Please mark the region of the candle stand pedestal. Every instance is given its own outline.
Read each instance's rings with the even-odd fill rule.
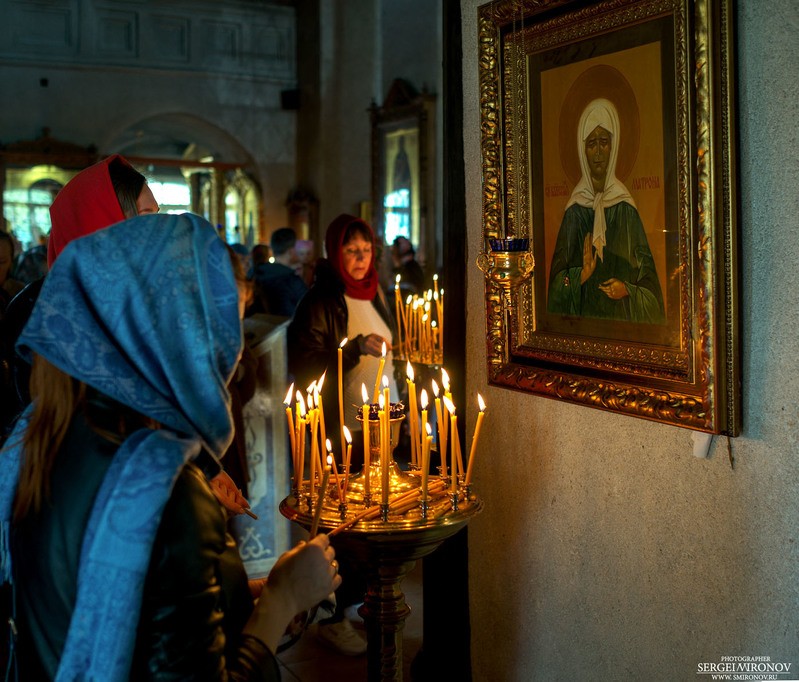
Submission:
[[[386,521],[379,516],[360,520],[344,530],[340,529],[342,517],[337,500],[325,496],[319,525],[321,532],[334,532],[337,549],[350,554],[366,568],[367,588],[364,603],[358,612],[364,619],[367,635],[367,665],[369,682],[401,681],[403,676],[402,663],[402,632],[410,609],[401,588],[402,581],[418,560],[434,551],[441,543],[464,527],[473,516],[482,510],[482,501],[461,487],[457,509],[453,509],[449,494],[439,494],[431,498],[423,512],[420,503],[401,513],[390,510]],[[288,496],[279,507],[284,516],[306,528],[311,527],[313,516],[302,496]],[[362,503],[348,505],[350,517],[364,511]],[[433,488],[440,477],[430,477]],[[420,478],[411,474],[410,479]]]

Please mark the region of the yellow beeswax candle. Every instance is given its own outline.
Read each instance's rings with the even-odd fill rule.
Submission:
[[[439,453],[441,460],[441,476],[446,478],[447,472],[447,433],[446,429],[447,425],[447,421],[442,411],[441,399],[439,397],[439,388],[435,380],[431,380],[432,388],[435,397],[434,400],[438,431],[438,441]]]
[[[411,362],[408,361],[406,367],[409,401],[409,426],[411,445],[411,463],[414,465],[419,465],[420,456],[419,443],[419,428],[417,412],[416,390],[414,380],[414,371]]]
[[[425,431],[422,458],[422,499],[426,501],[428,498],[428,482],[429,470],[430,450],[432,442],[432,430],[429,423],[425,422],[424,427]]]
[[[426,437],[425,430],[428,425],[427,421],[428,419],[428,414],[427,410],[428,406],[428,395],[426,389],[422,389],[420,393],[421,417],[421,423],[419,430],[420,440],[418,444],[420,451]]]
[[[478,392],[478,401],[479,411],[473,436],[469,455],[466,474],[464,484],[468,486],[471,481],[473,464],[475,457],[476,447],[480,432],[481,426],[485,413],[486,405],[481,395]]]
[[[328,463],[325,469],[321,485],[318,496],[316,500],[316,507],[309,535],[312,539],[317,534],[323,506],[324,502],[324,498],[328,484],[331,466],[332,455],[328,455]]]
[[[378,369],[374,389],[373,403],[377,403],[379,394],[382,374],[385,364],[387,349],[386,343],[383,341],[382,348],[382,354],[379,362]]]
[[[363,453],[364,461],[363,465],[364,479],[364,492],[365,498],[369,496],[371,491],[370,486],[370,424],[369,420],[370,416],[370,406],[366,386],[362,382],[362,392],[363,402],[362,411],[363,447]]]
[[[342,430],[341,444],[342,452],[342,463],[344,458],[345,448],[343,433],[344,422],[343,383],[343,349],[349,340],[346,336],[341,342],[337,350],[337,380],[338,396],[339,418],[339,423]]]

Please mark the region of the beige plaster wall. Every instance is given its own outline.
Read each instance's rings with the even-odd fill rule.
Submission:
[[[627,680],[698,680],[697,664],[719,661],[721,656],[764,656],[799,668],[799,448],[797,441],[799,370],[797,267],[799,256],[795,103],[799,47],[797,5],[791,0],[742,0],[738,5],[739,100],[741,200],[741,292],[744,431],[731,445],[736,467],[731,468],[725,439],[715,438],[708,460],[694,457],[689,431],[487,386],[482,275],[473,264],[481,242],[481,182],[477,69],[476,0],[462,0],[464,113],[468,230],[467,395],[481,391],[490,405],[475,479],[486,510],[470,524],[470,597],[474,680],[480,681]],[[468,432],[473,429],[474,412],[470,410]]]

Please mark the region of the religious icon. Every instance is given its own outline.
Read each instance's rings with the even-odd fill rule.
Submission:
[[[620,146],[624,140],[616,107],[609,99],[600,98],[591,101],[582,112],[577,130],[576,149],[581,169],[581,178],[568,199],[556,243],[551,265],[548,292],[548,312],[638,322],[662,323],[664,319],[661,289],[647,237],[634,200],[626,186],[615,175]]]

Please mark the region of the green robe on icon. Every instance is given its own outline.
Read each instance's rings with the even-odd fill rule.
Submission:
[[[585,236],[592,234],[594,222],[594,210],[574,203],[566,209],[558,235],[553,256],[549,282],[547,308],[550,313],[657,324],[664,324],[664,309],[662,293],[653,258],[640,217],[635,207],[624,201],[604,209],[607,228],[603,259],[597,258],[595,271],[584,284],[580,285],[583,262],[583,247]],[[610,298],[599,289],[600,284],[614,277],[625,283],[629,296],[616,300]]]

